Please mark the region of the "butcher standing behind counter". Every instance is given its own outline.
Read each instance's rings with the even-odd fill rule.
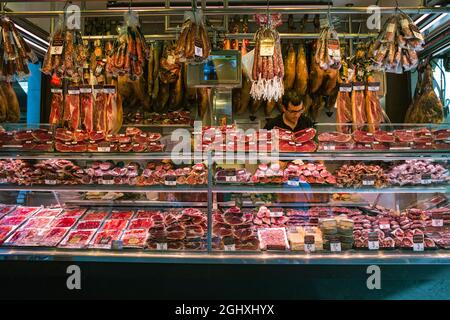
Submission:
[[[292,96],[284,95],[283,101],[282,114],[273,119],[269,119],[264,129],[270,130],[276,127],[288,130],[295,132],[299,131],[303,129],[310,128],[314,126],[314,122],[308,117],[304,113],[305,111],[303,98],[302,98],[297,95]]]

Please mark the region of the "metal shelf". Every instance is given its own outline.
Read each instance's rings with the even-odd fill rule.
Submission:
[[[400,151],[396,152],[376,151],[358,151],[329,152],[299,153],[281,153],[264,156],[248,153],[234,153],[233,159],[250,161],[259,160],[267,161],[276,160],[293,160],[297,159],[317,161],[322,160],[336,161],[341,160],[349,161],[353,160],[370,161],[395,161],[400,160],[423,159],[439,161],[439,160],[446,161],[450,159],[450,152],[438,151]],[[71,153],[47,152],[0,151],[0,159],[21,159],[32,160],[55,159],[80,160],[131,160],[135,161],[144,160],[160,160],[164,159],[181,160],[200,160],[194,157],[195,152],[185,156],[179,155],[174,155],[170,152],[150,153]],[[208,153],[201,153],[201,160],[207,159]],[[211,155],[213,159],[221,153],[212,152]],[[227,158],[222,153],[224,161]]]
[[[396,187],[374,188],[360,187],[362,188],[340,188],[329,186],[330,187],[315,186],[293,187],[284,185],[274,186],[275,185],[265,186],[238,185],[234,186],[226,185],[215,185],[212,189],[212,193],[272,193],[295,194],[301,193],[302,194],[322,194],[345,193],[355,193],[359,194],[363,193],[384,194],[414,194],[427,193],[431,194],[436,193],[450,193],[450,186],[410,186]]]
[[[0,191],[31,191],[54,192],[129,192],[133,193],[150,192],[161,192],[184,193],[191,193],[193,192],[208,193],[208,186],[179,185],[171,187],[159,186],[143,186],[143,187],[123,185],[50,185],[28,186],[6,185],[0,185]]]
[[[0,248],[0,260],[29,261],[60,261],[85,262],[145,263],[180,263],[203,264],[263,264],[267,265],[276,264],[307,265],[396,265],[415,264],[419,265],[434,264],[450,264],[450,252],[441,250],[418,253],[399,250],[374,252],[349,250],[338,254],[332,253],[315,253],[311,254],[287,252],[246,252],[237,252],[233,253],[225,252],[191,252],[187,251],[173,252],[152,252],[141,250],[124,250],[120,251],[100,250],[70,250],[37,248],[33,249],[19,248]]]

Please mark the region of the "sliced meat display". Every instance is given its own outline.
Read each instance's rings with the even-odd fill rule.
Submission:
[[[366,132],[361,130],[356,130],[355,132],[354,130],[353,137],[354,141],[360,143],[372,143],[374,140],[374,134],[370,132]]]
[[[308,128],[294,133],[295,138],[295,142],[300,143],[304,143],[308,141],[313,140],[316,134],[316,130],[313,128]]]
[[[395,138],[394,133],[379,130],[374,132],[374,137],[377,142],[384,143],[391,143],[395,142]]]
[[[349,134],[347,134],[339,132],[325,132],[327,133],[323,133],[319,134],[318,138],[319,142],[329,142],[342,143],[346,143],[352,141],[352,136]]]

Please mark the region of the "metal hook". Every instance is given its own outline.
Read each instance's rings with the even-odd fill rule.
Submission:
[[[329,1],[328,4],[327,19],[328,19],[329,27],[332,27],[331,11],[331,1]]]

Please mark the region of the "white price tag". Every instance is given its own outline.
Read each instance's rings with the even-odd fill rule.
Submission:
[[[333,252],[340,252],[342,251],[341,244],[340,242],[331,242],[330,245],[330,251]]]
[[[108,185],[112,185],[114,184],[114,180],[113,179],[107,180],[100,179],[99,182],[99,184]]]
[[[390,229],[390,224],[380,224],[379,226],[381,230],[385,230]]]
[[[50,50],[51,55],[61,55],[63,52],[63,46],[51,46],[51,52]]]
[[[373,180],[364,180],[362,181],[364,186],[373,186],[375,183],[375,181]]]
[[[423,242],[421,243],[413,243],[413,251],[419,252],[423,252],[424,250],[424,244]]]
[[[225,245],[224,247],[224,251],[236,251],[235,244],[231,244],[233,245]]]
[[[173,64],[175,63],[175,59],[173,55],[168,55],[167,62],[169,64]],[[196,47],[195,47],[196,49],[198,48]]]
[[[444,224],[443,219],[432,219],[432,226],[435,227],[443,227]]]
[[[266,46],[261,46],[260,49],[260,56],[272,56],[274,55],[274,51],[275,47],[272,45],[268,45]]]
[[[213,205],[213,210],[218,210],[218,206],[217,202],[214,202]]]
[[[339,86],[339,91],[342,92],[352,92],[352,86],[341,86],[340,88]]]
[[[390,32],[394,32],[396,28],[396,25],[393,23],[389,23],[391,24],[388,24],[387,29],[388,34]]]
[[[157,246],[156,250],[161,251],[169,250],[168,249],[168,244],[166,243],[157,243],[156,246]]]
[[[369,241],[368,244],[368,249],[371,250],[379,250],[379,241]]]
[[[177,182],[176,184],[176,180],[174,181],[165,181],[165,185],[168,186],[176,186]]]
[[[57,183],[57,181],[55,180],[45,180],[45,184],[48,185],[56,185]]]
[[[305,252],[309,253],[310,252],[315,252],[315,244],[305,244],[304,246]]]
[[[296,180],[288,180],[287,184],[289,185],[287,186],[291,186],[298,187],[300,184],[300,182]]]
[[[335,150],[335,146],[333,145],[325,145],[324,148],[325,151],[333,151]]]
[[[203,55],[203,49],[200,47],[195,46],[195,56],[202,57]]]
[[[98,152],[110,152],[110,147],[98,147]]]
[[[270,211],[269,216],[272,218],[278,218],[283,216],[283,212],[281,211]]]
[[[225,179],[226,182],[237,182],[237,176],[226,176]]]

